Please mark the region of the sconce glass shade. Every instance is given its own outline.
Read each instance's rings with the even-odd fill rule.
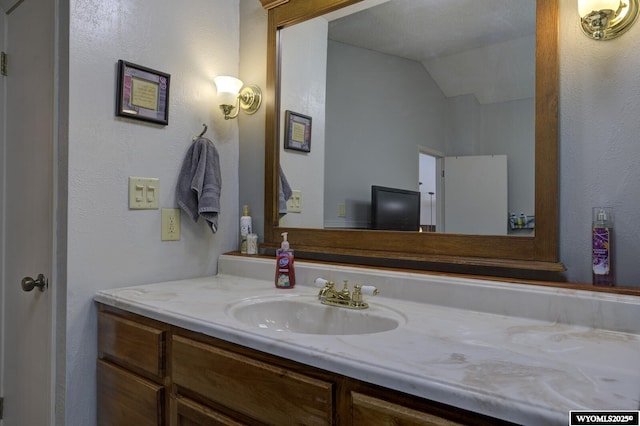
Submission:
[[[214,80],[217,89],[219,104],[224,105],[236,105],[238,94],[243,85],[242,81],[234,77],[228,76],[218,76],[214,78]]]
[[[235,77],[227,76],[218,76],[213,79],[217,88],[219,104],[226,120],[236,118],[241,107],[247,114],[253,114],[258,110],[261,104],[262,95],[259,87],[255,85],[249,85],[243,88],[243,82]],[[237,111],[233,112],[234,108]]]
[[[618,37],[630,29],[637,19],[640,0],[578,0],[578,9],[581,19],[581,29],[585,35],[595,40],[609,40]]]

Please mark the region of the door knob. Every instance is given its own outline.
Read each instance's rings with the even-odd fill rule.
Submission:
[[[40,291],[44,291],[48,284],[47,280],[43,274],[39,274],[35,280],[30,277],[24,277],[21,283],[23,291],[28,292],[33,291],[34,287],[38,287]]]

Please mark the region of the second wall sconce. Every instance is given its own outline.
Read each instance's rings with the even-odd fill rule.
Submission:
[[[218,95],[220,107],[223,112],[225,120],[232,119],[237,117],[240,109],[244,110],[247,114],[253,114],[258,110],[261,104],[262,96],[260,88],[255,85],[248,85],[243,88],[243,82],[235,77],[227,76],[219,76],[214,78]]]
[[[639,12],[639,0],[578,0],[578,8],[581,19],[581,28],[585,35],[595,40],[608,40],[613,39],[621,35],[629,29],[636,22]]]

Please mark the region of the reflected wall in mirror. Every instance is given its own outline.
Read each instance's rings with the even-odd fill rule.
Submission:
[[[558,0],[536,0],[534,14],[519,2],[515,13],[504,10],[498,31],[472,37],[477,43],[461,48],[462,25],[515,0],[501,0],[499,6],[476,9],[458,8],[456,22],[440,30],[445,40],[420,50],[431,50],[429,60],[391,51],[380,51],[357,40],[338,38],[339,22],[352,18],[329,16],[355,4],[371,7],[367,3],[350,0],[289,0],[269,9],[267,90],[271,98],[267,106],[265,161],[265,249],[278,247],[281,231],[289,231],[289,239],[300,257],[327,258],[389,266],[403,260],[422,268],[429,264],[485,266],[514,269],[563,271],[557,259],[557,123],[558,71],[557,44]],[[432,190],[420,188],[419,153],[432,157],[439,175],[441,157],[506,157],[504,183],[488,186],[506,188],[506,203],[499,215],[501,229],[485,235],[484,229],[468,229],[453,233],[384,231],[370,230],[370,194],[372,184],[432,193],[420,222],[439,231],[447,227],[446,204],[437,178]],[[285,109],[313,117],[313,148],[310,154],[283,150],[282,130]],[[498,76],[499,83],[474,89],[446,83],[451,72],[443,65],[457,61],[465,64],[455,72],[479,81]],[[278,201],[281,189],[280,165],[293,190],[300,190],[302,213],[288,213]],[[535,233],[505,235],[509,210],[536,216]],[[454,5],[456,1],[424,0],[418,3],[428,8],[428,17],[416,22],[414,29],[439,24],[444,5]],[[352,15],[364,19],[364,27],[381,27],[379,41],[389,41],[382,17],[374,16],[375,26],[364,18],[373,10],[386,7],[393,16],[403,8],[394,2],[378,1],[381,5]],[[514,57],[499,56],[494,50],[506,51],[514,44]],[[505,73],[518,77],[513,84],[506,84]],[[369,163],[377,152],[383,153],[379,164]],[[471,188],[479,179],[471,179],[462,185]],[[373,62],[387,66],[385,71],[372,67]],[[500,118],[493,113],[499,109],[509,114]],[[455,39],[454,46],[444,48],[448,39]],[[376,36],[366,33],[364,40],[375,40]],[[364,28],[357,28],[347,33],[360,34]],[[536,46],[533,61],[530,46]],[[401,148],[401,143],[408,142],[409,148]],[[472,189],[484,199],[482,191]],[[514,28],[518,33],[506,36]],[[334,83],[336,73],[343,73]]]
[[[281,227],[372,229],[371,186],[378,185],[420,192],[420,229],[424,231],[506,235],[529,235],[534,211],[535,57],[536,2],[493,0],[487,2],[403,0],[368,0],[280,30],[280,117],[288,109],[314,116],[314,151],[303,154],[280,147],[280,164],[291,185],[304,195],[304,208],[283,216]],[[509,225],[509,212],[530,218],[528,228]],[[424,163],[430,159],[436,167]]]

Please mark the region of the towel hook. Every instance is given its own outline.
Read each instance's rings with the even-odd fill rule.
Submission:
[[[207,125],[203,123],[204,128],[203,129],[201,133],[197,136],[194,137],[193,140],[194,141],[204,136],[204,135],[207,131],[208,130],[208,126]]]

